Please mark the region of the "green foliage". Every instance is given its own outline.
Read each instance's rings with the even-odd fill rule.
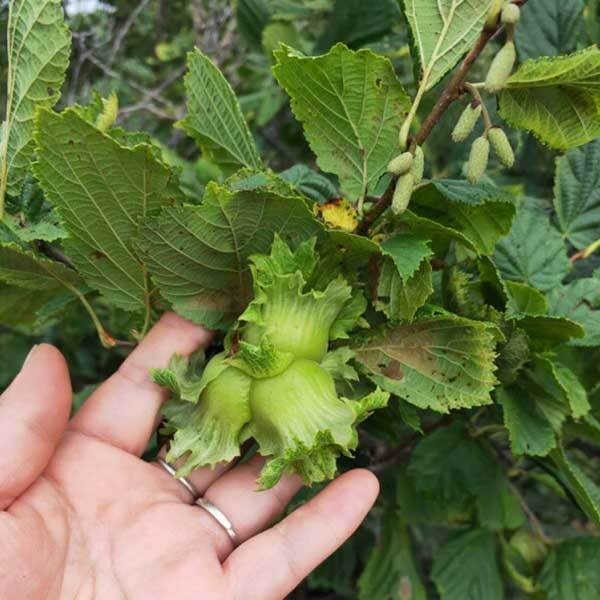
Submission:
[[[502,600],[504,593],[497,556],[497,545],[493,535],[489,532],[482,529],[476,529],[457,536],[449,541],[440,551],[433,565],[432,577],[443,600],[478,600],[485,597],[490,600]]]
[[[398,327],[391,330],[382,337],[358,348],[356,357],[372,375],[373,380],[383,388],[422,408],[431,408],[438,412],[445,413],[452,409],[479,406],[491,403],[490,393],[496,382],[493,363],[495,340],[493,329],[485,324],[448,315],[424,319],[413,324]]]
[[[188,58],[189,71],[185,78],[188,103],[188,115],[181,123],[181,127],[197,141],[206,157],[218,165],[228,174],[234,172],[241,167],[258,169],[262,166],[252,136],[244,119],[234,93],[222,74],[209,58],[196,49]]]
[[[582,14],[584,9],[584,0],[546,0],[542,3],[533,1],[522,13],[519,26],[516,30],[516,40],[519,56],[521,60],[537,58],[544,56],[556,56],[572,52],[576,49],[578,39],[583,26]]]
[[[596,140],[582,147],[572,150],[557,160],[554,204],[560,229],[563,234],[574,247],[581,249],[593,243],[598,237],[598,231],[600,227],[600,141]]]
[[[517,13],[501,0],[240,0],[220,6],[211,0],[147,2],[135,14],[124,0],[106,0],[116,11],[71,15],[66,20],[77,36],[68,70],[69,43],[59,2],[0,2],[0,72],[6,83],[0,157],[6,189],[5,215],[0,224],[0,355],[0,385],[7,385],[32,343],[49,340],[67,353],[74,384],[76,409],[166,309],[219,331],[206,355],[178,356],[151,376],[171,392],[161,429],[182,472],[236,458],[250,439],[267,459],[259,485],[270,488],[285,473],[296,473],[315,486],[354,466],[368,467],[380,476],[383,492],[360,531],[309,578],[297,596],[370,599],[596,598],[598,585],[600,397],[600,228],[598,178],[600,60],[597,0],[531,0],[520,7],[521,19],[501,29],[500,14]],[[494,63],[497,81],[488,90],[483,80]],[[519,63],[511,77],[514,39]],[[63,104],[55,111],[64,77]],[[316,492],[300,494],[295,506]]]
[[[391,511],[382,520],[382,527],[381,538],[370,554],[366,565],[358,582],[359,592],[358,596],[359,600],[384,600],[391,597],[408,598],[416,600],[425,600],[427,596],[416,566],[407,527],[400,514]]]
[[[37,108],[51,108],[58,100],[69,58],[70,46],[69,33],[64,23],[61,3],[57,0],[16,0],[10,3],[9,20],[7,27],[7,50],[8,62],[5,120],[0,130],[0,218],[2,217],[5,193],[18,194],[27,172],[34,150],[33,136],[34,114]]]
[[[414,43],[417,49],[424,88],[431,89],[449,70],[453,68],[467,50],[471,48],[485,21],[491,0],[476,0],[466,3],[455,0],[405,0],[405,14],[411,29]]]
[[[84,120],[72,109],[59,115],[46,110],[38,113],[36,133],[38,161],[35,166],[35,172],[47,196],[55,206],[70,237],[65,243],[65,248],[87,282],[102,293],[114,305],[126,310],[141,311],[148,307],[151,291],[147,275],[133,249],[133,240],[138,233],[141,221],[168,202],[168,186],[171,175],[165,165],[155,159],[152,147],[145,145],[127,148],[96,129]]]
[[[547,216],[534,206],[528,206],[525,202],[521,204],[509,235],[497,245],[494,258],[502,275],[508,279],[528,284],[542,291],[548,291],[559,286],[570,270],[570,266],[565,245],[562,237],[557,229],[551,225]]]
[[[591,600],[597,595],[597,591],[600,584],[597,562],[600,549],[600,541],[596,538],[586,537],[588,538],[577,538],[563,542],[552,551],[545,563],[540,579],[540,586],[546,593],[549,600],[562,600],[568,598],[579,598],[583,600]]]
[[[506,88],[500,93],[500,114],[509,124],[532,131],[543,142],[556,149],[566,150],[588,143],[600,134],[600,86],[597,82],[600,78],[600,48],[590,47],[577,53],[553,58],[545,57],[525,62],[508,80]]]
[[[291,97],[292,108],[297,118],[303,123],[307,140],[316,155],[319,166],[325,171],[336,174],[340,179],[342,191],[354,199],[363,199],[375,186],[389,162],[399,151],[396,131],[410,107],[409,98],[397,79],[389,61],[366,50],[354,52],[339,43],[326,55],[314,58],[301,56],[291,49],[283,47],[275,53],[277,63],[274,69],[275,76]]]

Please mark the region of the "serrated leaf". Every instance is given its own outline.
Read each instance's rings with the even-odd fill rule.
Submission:
[[[542,58],[526,61],[509,79],[506,87],[500,94],[500,115],[511,125],[533,132],[541,141],[558,150],[566,150],[588,143],[600,134],[600,49],[593,46],[582,51],[569,55],[551,58]]]
[[[442,600],[504,600],[504,591],[498,563],[496,539],[493,534],[482,529],[475,529],[465,533],[461,533],[449,541],[435,556],[431,576],[436,586]]]
[[[61,0],[12,0],[9,5],[9,17],[7,31],[7,55],[8,61],[5,121],[0,133],[0,219],[5,192],[14,195],[18,195],[34,151],[33,135],[34,129],[34,115],[36,108],[52,108],[58,99],[68,64],[70,49],[70,35],[64,20]]]
[[[264,28],[271,20],[272,16],[272,12],[269,0],[237,0],[236,5],[237,26],[240,32],[247,42],[260,49],[262,41],[262,32]]]
[[[428,227],[428,223],[433,222],[448,232],[448,237],[460,241],[479,255],[487,255],[493,253],[497,240],[509,233],[516,210],[512,195],[492,185],[485,184],[473,185],[467,182],[458,180],[437,180],[419,188],[413,195],[411,201],[411,213],[417,216],[417,220],[409,215],[407,219],[413,230],[424,235],[428,234],[432,237],[445,236],[444,231],[436,230],[435,226]]]
[[[198,206],[169,207],[156,219],[147,221],[141,232],[139,247],[142,256],[158,288],[179,314],[196,322],[215,328],[227,328],[243,310],[253,295],[248,260],[249,255],[269,252],[275,232],[292,245],[319,234],[322,229],[301,197],[291,194],[285,195],[267,187],[233,191],[212,182],[206,189],[203,204]]]
[[[512,317],[516,325],[521,329],[526,332],[532,345],[536,348],[552,348],[566,342],[575,342],[584,336],[584,330],[577,322],[563,317],[553,316],[520,314]]]
[[[236,97],[231,87],[219,70],[205,54],[196,49],[188,55],[188,72],[185,77],[185,86],[187,94],[188,114],[180,123],[181,127],[196,140],[205,156],[222,168],[226,175],[230,174],[242,167],[260,169],[262,165],[257,149]]]
[[[376,0],[366,3],[362,0],[335,0],[330,16],[325,25],[323,33],[316,44],[315,53],[325,52],[337,42],[342,42],[353,48],[363,45],[370,41],[377,40],[387,33],[399,22],[401,15],[397,0]]]
[[[422,262],[432,256],[433,253],[429,246],[429,240],[423,239],[411,233],[396,233],[381,243],[381,252],[392,259],[397,269],[399,275],[405,282],[413,276],[419,268]]]
[[[583,25],[582,15],[584,7],[583,0],[544,0],[543,2],[535,1],[528,3],[525,9],[521,11],[521,18],[515,32],[516,43],[519,57],[521,61],[544,56],[553,56],[566,54],[575,50],[577,45],[578,37]]]
[[[370,372],[374,380],[384,389],[399,396],[421,408],[430,408],[438,412],[446,413],[454,409],[491,404],[490,393],[496,383],[494,359],[495,335],[487,324],[449,315],[426,319],[392,329],[381,338],[372,341],[356,349],[358,361]]]
[[[527,398],[517,388],[499,388],[496,393],[496,398],[503,408],[504,423],[509,432],[511,447],[514,454],[519,455],[525,454],[537,456],[546,456],[556,445],[555,433],[551,425],[537,407],[533,399]]]
[[[598,527],[600,527],[600,487],[573,461],[569,459],[562,447],[560,447],[551,454],[551,458],[559,470],[560,477],[564,483],[576,499],[580,507],[592,522]]]
[[[339,43],[327,54],[316,57],[307,57],[300,55],[287,46],[275,52],[277,63],[273,70],[278,81],[290,96],[292,109],[297,119],[302,122],[306,137],[321,169],[338,175],[343,192],[352,199],[362,199],[377,183],[388,163],[399,151],[398,132],[403,118],[410,108],[410,100],[396,76],[390,61],[367,50],[353,51]]]
[[[408,530],[399,513],[391,512],[383,517],[381,538],[370,554],[366,565],[358,581],[359,592],[357,600],[388,600],[393,597],[402,600],[427,600],[426,592],[418,572],[413,555]]]
[[[563,278],[568,274],[570,267],[565,245],[559,231],[551,225],[547,216],[539,210],[522,202],[517,212],[517,216],[513,224],[510,234],[498,243],[494,256],[494,260],[504,278],[511,280],[525,283],[543,291],[548,291],[555,287],[559,286]]]
[[[512,281],[509,281],[505,284],[510,296],[506,306],[506,313],[508,317],[514,317],[520,314],[537,315],[545,315],[548,310],[548,305],[545,296],[536,289],[526,284]]]
[[[311,589],[320,589],[333,590],[342,597],[353,597],[355,593],[355,573],[362,549],[366,541],[362,530],[359,530],[335,552],[309,575],[308,582]]]
[[[50,201],[54,204],[70,237],[65,242],[65,250],[90,286],[100,291],[107,301],[116,306],[129,311],[140,311],[145,309],[149,301],[150,287],[145,271],[133,250],[132,244],[143,218],[159,209],[168,200],[167,189],[171,176],[170,170],[155,159],[152,148],[146,144],[127,149],[95,128],[70,109],[61,114],[44,111],[39,114],[37,124],[38,160],[34,167],[36,175]]]
[[[449,70],[453,68],[467,51],[473,46],[483,27],[492,0],[425,0],[404,0],[405,14],[411,29],[414,43],[418,51],[421,70],[421,79],[424,83],[426,90],[431,89]]]
[[[440,502],[448,505],[476,509],[479,522],[483,527],[494,530],[519,527],[522,523],[524,516],[517,499],[511,491],[506,478],[500,466],[492,454],[479,441],[469,437],[462,422],[456,420],[450,425],[436,431],[419,441],[412,453],[408,473],[412,476],[417,490],[426,495],[438,498]]]
[[[337,195],[337,189],[330,180],[306,166],[302,164],[298,164],[280,173],[280,177],[289,183],[292,187],[308,197],[320,203],[325,203]]]
[[[50,213],[41,218],[38,222],[22,225],[18,219],[11,215],[5,215],[4,224],[11,229],[17,238],[23,242],[29,243],[37,240],[48,242],[53,242],[67,237],[67,232],[60,224],[55,214]]]
[[[377,281],[375,306],[379,310],[383,311],[391,321],[412,321],[418,309],[424,305],[433,292],[432,273],[431,265],[427,260],[423,260],[419,269],[406,279],[399,274],[397,265],[388,257],[382,263]]]
[[[567,239],[578,249],[587,247],[600,237],[600,138],[580,148],[572,150],[564,156],[557,159],[557,164],[554,189],[554,204],[560,229]]]
[[[540,587],[546,592],[548,600],[597,600],[600,585],[600,569],[598,569],[598,558],[600,554],[600,538],[588,537],[581,537],[568,540],[553,548],[546,560],[539,581]]]
[[[36,314],[39,309],[43,307],[46,302],[52,298],[56,292],[55,290],[42,291],[35,289],[27,289],[0,283],[0,323],[12,327],[26,325],[32,325],[36,320]]]
[[[555,360],[548,358],[540,358],[537,360],[542,360],[552,376],[567,400],[571,410],[571,413],[574,419],[579,419],[589,413],[591,407],[589,403],[586,390],[575,373],[568,367]]]
[[[570,345],[585,347],[600,346],[600,279],[592,277],[579,279],[552,291],[548,298],[550,314],[567,318],[579,323],[585,329],[585,336],[572,340]]]
[[[0,249],[0,280],[8,284],[29,290],[48,291],[57,291],[64,287],[72,287],[78,284],[80,280],[76,272],[59,263],[37,255],[14,244],[1,244]]]

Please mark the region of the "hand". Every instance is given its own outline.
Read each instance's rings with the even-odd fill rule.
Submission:
[[[378,481],[369,472],[358,470],[343,474],[312,500],[267,530],[302,484],[296,477],[285,477],[272,490],[256,492],[255,480],[265,460],[258,456],[242,466],[223,465],[214,470],[198,469],[189,478],[197,489],[229,518],[243,543],[235,549],[224,529],[203,508],[193,505],[190,493],[156,464],[146,463],[139,458],[156,426],[158,412],[165,393],[149,381],[148,370],[153,367],[165,366],[173,352],[188,353],[210,342],[210,333],[172,314],[166,314],[123,364],[89,399],[70,422],[71,390],[67,366],[60,352],[50,345],[35,346],[16,379],[0,398],[0,597],[7,600],[70,600],[76,598],[147,600],[278,600],[285,597],[304,577],[349,537],[370,509],[378,493]]]

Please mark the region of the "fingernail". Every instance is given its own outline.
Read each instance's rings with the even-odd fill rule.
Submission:
[[[39,346],[37,344],[33,346],[23,362],[22,369],[24,369],[34,353]]]

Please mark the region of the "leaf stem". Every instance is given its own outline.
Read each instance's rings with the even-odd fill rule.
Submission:
[[[464,87],[471,95],[482,107],[482,117],[486,134],[492,127],[492,124],[489,112],[481,95],[477,88],[475,88],[473,84],[466,82],[464,85]]]
[[[600,238],[585,248],[572,255],[569,260],[573,264],[581,259],[586,259],[590,257],[594,253],[600,249]]]
[[[554,545],[554,541],[546,535],[542,526],[539,520],[518,489],[512,482],[508,481],[508,485],[526,514],[534,532],[540,541],[549,546]]]
[[[399,144],[402,151],[406,150],[410,129],[426,90],[427,79],[423,78],[409,112],[401,127],[399,135]],[[414,148],[413,153],[414,155]]]

